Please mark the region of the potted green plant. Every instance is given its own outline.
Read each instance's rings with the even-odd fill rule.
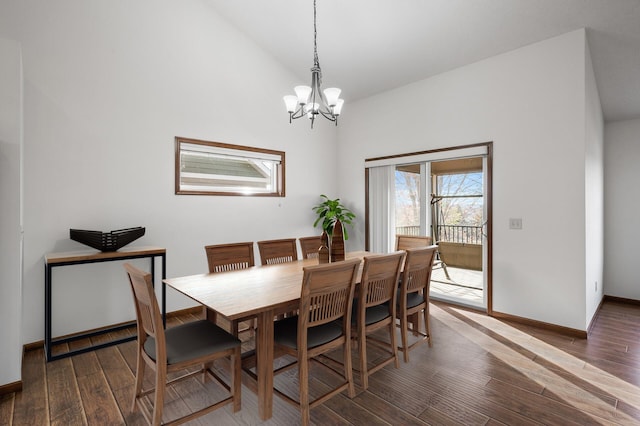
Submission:
[[[313,225],[315,227],[320,223],[322,228],[330,238],[332,234],[335,222],[338,220],[343,224],[344,239],[348,240],[348,233],[345,225],[351,225],[353,219],[356,217],[354,213],[344,206],[340,201],[340,199],[330,199],[325,195],[320,195],[324,200],[313,208],[313,209],[317,215],[317,217]]]

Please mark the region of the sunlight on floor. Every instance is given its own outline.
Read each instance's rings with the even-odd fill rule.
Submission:
[[[636,409],[640,409],[640,388],[606,372],[519,330],[485,315],[451,307],[431,305],[431,315],[481,347],[530,379],[540,384],[569,404],[594,417],[595,421],[606,419],[617,423],[623,421],[634,425],[637,421],[599,398],[597,393],[590,393],[542,364],[551,364],[576,378],[577,382],[585,382],[598,389],[600,394],[609,395],[632,406]],[[529,352],[528,357],[511,348],[515,345]],[[509,345],[501,342],[500,340],[508,341]],[[480,328],[487,329],[485,333]]]

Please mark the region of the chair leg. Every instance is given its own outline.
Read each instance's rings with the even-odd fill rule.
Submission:
[[[347,338],[344,347],[344,358],[345,374],[345,378],[348,383],[348,394],[350,398],[355,398],[355,389],[353,381],[352,357],[351,354],[351,338]],[[360,345],[363,347],[365,346],[364,342]]]
[[[406,315],[403,315],[400,319],[401,338],[402,342],[402,347],[404,362],[409,362],[408,345],[408,319]]]
[[[152,425],[162,425],[162,415],[164,403],[164,399],[167,376],[166,375],[166,369],[158,365],[158,369],[156,372],[156,377],[155,390],[153,412]]]
[[[135,411],[137,402],[142,390],[142,385],[144,377],[145,367],[145,363],[140,352],[140,350],[138,347],[137,353],[135,386],[134,389],[132,405],[132,411]]]
[[[238,412],[241,408],[241,351],[239,347],[232,356],[231,365],[233,370],[231,376],[231,387],[233,394],[233,412]]]
[[[207,373],[207,370],[210,370],[212,373],[214,370],[214,362],[212,361],[213,362],[206,363],[203,365],[203,369],[202,371],[203,375],[202,379],[203,383],[206,383],[209,377]]]
[[[420,313],[416,313],[411,316],[411,326],[412,332],[414,335],[418,335],[420,330]]]
[[[430,329],[429,312],[428,306],[424,311],[424,318],[425,330],[427,341],[429,347],[432,347],[432,342]]]
[[[366,334],[364,331],[363,327],[359,327],[363,329],[358,329],[358,338],[357,338],[359,350],[360,372],[362,388],[365,390],[368,388],[368,376],[367,365],[366,342]]]
[[[399,368],[399,363],[398,350],[396,340],[395,330],[396,326],[395,325],[395,321],[391,321],[389,325],[389,329],[390,343],[391,348],[394,359],[395,368]]]
[[[300,407],[302,426],[308,426],[310,423],[310,413],[308,389],[309,387],[309,360],[306,355],[306,352],[300,351],[298,358],[299,390]]]

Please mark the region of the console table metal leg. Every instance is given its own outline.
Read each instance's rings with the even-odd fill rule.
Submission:
[[[166,280],[166,254],[162,254],[161,256],[162,268],[162,309],[163,321],[163,325],[166,329],[166,285],[164,281],[165,278]]]
[[[44,343],[45,349],[45,357],[48,362],[51,358],[52,330],[52,326],[51,324],[52,320],[51,307],[52,302],[51,289],[51,266],[47,264],[45,266],[45,339]]]

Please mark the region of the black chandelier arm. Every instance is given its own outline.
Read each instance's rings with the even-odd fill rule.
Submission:
[[[336,122],[335,123],[337,127],[338,116],[334,115],[330,112],[324,111],[320,109],[316,112],[311,114],[310,121],[311,119],[311,126],[313,129],[313,124],[316,116],[319,114],[323,116],[326,119],[332,122]],[[300,106],[295,112],[289,112],[290,124],[294,120],[304,117],[306,117],[310,114],[304,112],[304,106]]]
[[[330,112],[326,112],[320,109],[319,112],[323,117],[331,121],[337,121],[337,116],[334,115]]]
[[[303,111],[303,107],[299,107],[295,112],[290,112],[290,124],[292,120],[293,120],[306,116],[306,115]]]

